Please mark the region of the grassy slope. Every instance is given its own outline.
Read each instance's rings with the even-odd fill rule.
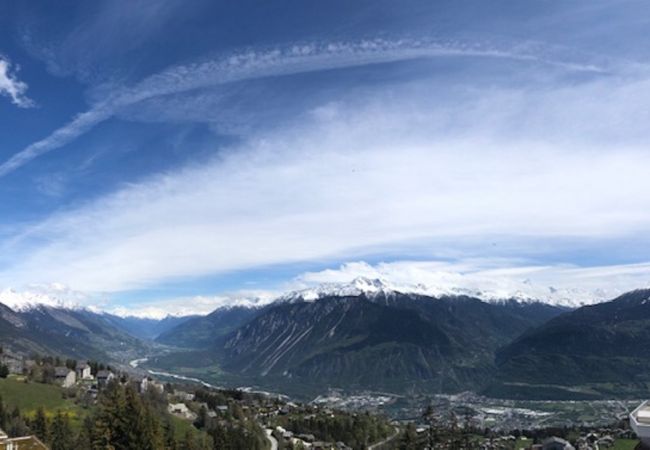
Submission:
[[[632,450],[636,447],[639,442],[638,440],[634,439],[619,439],[614,442],[612,449],[613,450]]]
[[[171,416],[174,427],[174,434],[178,440],[183,441],[185,438],[188,431],[194,435],[195,439],[199,439],[205,436],[206,433],[194,427],[190,421],[176,416]]]
[[[529,448],[533,443],[533,441],[534,440],[521,437],[522,438],[518,438],[515,444],[515,448],[518,450]]]
[[[23,414],[32,416],[39,407],[43,407],[48,415],[53,415],[60,410],[69,414],[74,428],[78,427],[83,419],[90,411],[74,403],[72,399],[63,399],[63,389],[55,385],[35,383],[25,383],[21,378],[11,376],[6,379],[0,379],[0,395],[5,403],[11,410],[17,405]],[[192,426],[191,422],[171,415],[176,435],[181,441],[185,436],[187,431],[191,432],[198,438],[205,434]]]
[[[7,406],[11,409],[17,406],[23,414],[30,415],[34,414],[37,409],[42,406],[48,415],[52,415],[60,410],[69,414],[73,427],[78,427],[88,411],[75,403],[72,399],[65,399],[63,396],[63,389],[58,386],[46,384],[34,383],[25,383],[21,377],[15,377],[11,376],[6,379],[0,379],[0,395]]]

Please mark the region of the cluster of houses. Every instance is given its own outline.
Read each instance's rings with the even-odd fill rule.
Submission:
[[[284,443],[283,448],[289,445],[315,450],[351,450],[353,449],[342,442],[333,443],[318,441],[313,434],[296,434],[277,425],[273,430],[267,429],[267,433],[274,437],[278,442]]]
[[[103,387],[115,377],[112,371],[108,370],[99,370],[93,377],[90,365],[86,362],[77,363],[75,370],[69,368],[64,366],[55,367],[54,372],[54,376],[55,382],[65,388],[69,388],[80,382],[96,381],[98,386],[99,387]]]
[[[48,450],[48,447],[44,444],[35,436],[26,436],[10,438],[4,431],[0,429],[0,450]]]
[[[602,430],[586,432],[577,438],[573,444],[567,440],[556,436],[550,437],[544,440],[540,443],[533,444],[528,447],[528,450],[598,450],[613,448],[618,439],[635,439],[636,435],[632,430],[626,429],[611,429],[607,428]],[[517,438],[511,435],[505,435],[485,442],[480,446],[481,450],[496,450],[513,448]]]
[[[622,439],[630,440],[638,438],[633,430],[622,428],[605,428],[589,431],[582,434],[574,441],[573,445],[564,439],[556,437],[549,438],[541,443],[531,446],[531,450],[599,450],[613,448],[617,440]]]
[[[54,368],[54,382],[64,388],[69,388],[76,387],[80,388],[93,399],[97,397],[98,392],[110,382],[118,376],[113,371],[106,369],[98,370],[94,376],[90,366],[87,362],[77,363],[75,370],[62,366]],[[148,376],[138,379],[129,378],[130,382],[134,383],[140,393],[144,393],[149,389],[153,389],[162,394],[164,391],[164,385]]]

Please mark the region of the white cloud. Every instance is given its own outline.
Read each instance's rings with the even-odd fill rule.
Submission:
[[[567,264],[537,265],[523,261],[503,258],[475,259],[453,261],[414,261],[404,260],[371,264],[361,261],[345,263],[336,268],[304,273],[281,284],[278,289],[242,290],[210,296],[196,296],[175,298],[116,306],[106,299],[72,290],[62,285],[36,286],[20,291],[9,289],[0,292],[0,302],[18,310],[39,304],[60,307],[84,307],[97,312],[104,311],[117,315],[161,319],[169,315],[178,316],[209,313],[218,308],[237,306],[263,306],[292,291],[311,292],[315,289],[324,292],[355,292],[349,286],[361,285],[360,279],[380,280],[384,286],[402,292],[412,292],[434,296],[449,295],[471,295],[488,301],[515,298],[541,301],[553,304],[575,307],[610,300],[633,289],[650,288],[650,263],[584,267]]]
[[[378,279],[400,291],[422,293],[431,295],[460,294],[470,295],[489,300],[514,298],[529,299],[575,307],[610,300],[621,294],[635,289],[650,288],[650,263],[587,267],[566,264],[554,265],[538,265],[504,259],[471,259],[452,262],[440,261],[399,261],[372,265],[364,262],[346,263],[335,269],[304,273],[287,285],[295,289],[308,289],[324,284],[353,282],[356,278]]]
[[[517,49],[503,49],[459,43],[442,43],[414,40],[388,40],[379,39],[354,42],[310,43],[269,50],[239,52],[221,59],[212,59],[194,64],[174,66],[162,72],[149,77],[132,87],[119,89],[106,95],[87,111],[76,116],[72,121],[55,131],[51,135],[24,148],[0,165],[0,178],[41,155],[64,146],[102,122],[109,119],[121,110],[134,104],[157,97],[244,80],[399,61],[424,58],[461,56],[525,61],[560,67],[567,70],[591,73],[606,72],[605,68],[591,64],[539,55],[522,46]],[[540,48],[534,48],[534,52],[540,52]]]
[[[21,11],[21,33],[20,38],[25,48],[35,57],[45,62],[49,71],[58,76],[76,75],[80,80],[98,82],[114,76],[125,55],[143,48],[148,43],[152,43],[162,33],[166,33],[170,20],[177,19],[183,10],[187,10],[187,5],[179,0],[170,0],[163,2],[156,0],[130,0],[127,10],[122,2],[110,0],[99,0],[87,5],[78,5],[77,9],[72,5],[67,9],[69,18],[75,18],[70,21],[53,17],[38,8],[27,8]]]
[[[27,84],[21,81],[16,78],[15,71],[11,72],[11,65],[10,61],[0,56],[0,94],[9,97],[12,103],[21,108],[26,108],[34,106],[34,102],[25,95],[28,87]]]
[[[450,242],[494,236],[537,238],[607,238],[643,232],[650,224],[650,183],[645,175],[650,159],[645,149],[619,148],[615,153],[573,146],[570,152],[551,144],[513,140],[445,138],[432,134],[423,121],[400,111],[372,114],[365,111],[358,117],[343,116],[340,121],[319,123],[250,143],[208,163],[159,176],[125,188],[78,209],[61,212],[3,243],[0,254],[12,256],[9,268],[0,273],[0,284],[60,281],[83,291],[112,292],[150,286],[165,280],[187,278],[261,266],[327,258],[344,259],[388,246],[418,245],[427,250],[426,241],[433,238]]]
[[[211,296],[197,296],[176,298],[159,301],[142,303],[116,307],[107,306],[105,311],[123,317],[129,316],[161,319],[167,316],[205,315],[219,308],[238,306],[254,307],[269,304],[281,294],[276,291],[246,291],[242,290],[234,293]]]
[[[146,288],[159,283],[283,263],[356,259],[388,248],[399,254],[417,246],[423,255],[441,254],[440,242],[456,249],[465,242],[489,242],[495,236],[512,247],[528,241],[521,253],[534,252],[535,242],[556,240],[554,251],[561,250],[562,240],[631,238],[650,227],[650,182],[645,172],[650,162],[646,144],[649,137],[645,113],[650,96],[650,84],[642,72],[541,86],[470,88],[455,101],[441,103],[432,93],[436,80],[385,93],[375,91],[340,103],[327,103],[288,127],[253,137],[212,160],[154,176],[76,208],[64,210],[0,242],[0,287],[57,281],[89,293],[108,293]],[[295,48],[279,54],[267,53],[174,69],[150,79],[76,119],[73,126],[61,130],[0,166],[0,175],[70,140],[112,115],[119,106],[155,96],[238,79],[411,57],[415,53],[403,47],[365,50],[359,44],[351,49]]]

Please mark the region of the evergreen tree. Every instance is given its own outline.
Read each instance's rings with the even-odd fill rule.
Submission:
[[[124,415],[126,404],[125,394],[123,388],[115,381],[111,381],[103,391],[98,400],[98,409],[94,419],[93,436],[93,449],[105,449],[110,448],[123,449],[127,449],[127,429],[126,418]]]
[[[2,397],[0,397],[0,429],[7,430],[8,428],[8,412],[4,403],[2,399]]]
[[[31,424],[31,430],[41,441],[46,442],[50,442],[49,424],[43,407],[39,407],[36,412],[35,416]]]
[[[30,430],[22,416],[19,409],[16,405],[12,411],[7,417],[7,428],[5,429],[9,435],[9,436],[14,437],[24,436],[30,434]]]
[[[196,443],[193,435],[190,430],[187,430],[181,445],[181,449],[184,450],[198,450],[198,447]]]
[[[91,416],[86,416],[83,421],[80,429],[76,439],[76,444],[74,448],[81,449],[93,449],[93,440],[94,424]]]
[[[74,443],[72,432],[68,415],[59,411],[56,415],[52,423],[51,430],[51,450],[68,450],[72,448]]]
[[[409,423],[406,428],[402,437],[399,443],[399,450],[412,450],[417,448],[417,434],[414,423]]]
[[[163,423],[163,429],[165,450],[179,450],[179,446],[177,444],[175,436],[175,428],[173,422],[168,416]]]

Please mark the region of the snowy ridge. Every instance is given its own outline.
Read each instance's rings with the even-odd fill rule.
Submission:
[[[62,309],[84,309],[78,301],[67,296],[56,296],[36,290],[34,291],[28,291],[18,292],[12,289],[6,289],[0,292],[0,302],[17,312],[22,312],[37,309],[43,306]]]
[[[415,284],[393,283],[381,278],[373,279],[362,277],[358,277],[349,282],[332,282],[322,283],[316,286],[290,292],[279,297],[277,301],[293,302],[298,301],[312,301],[326,297],[355,296],[364,295],[371,297],[379,295],[410,294],[437,298],[467,296],[477,298],[486,302],[495,303],[514,300],[521,303],[541,302],[559,306],[577,307],[612,299],[615,295],[599,290],[594,292],[577,289],[559,289],[551,287],[536,286],[525,279],[517,289],[482,289],[478,287],[462,287],[449,284],[428,285],[421,283]]]
[[[167,302],[163,301],[155,304],[137,304],[126,306],[100,307],[89,305],[89,297],[60,285],[32,288],[26,291],[7,289],[0,291],[0,302],[15,311],[26,311],[42,307],[47,307],[88,311],[99,314],[110,314],[125,318],[130,317],[143,319],[162,320],[168,317],[178,317],[192,315],[206,315],[214,311],[238,307],[259,308],[275,302],[289,302],[312,301],[326,297],[365,296],[371,297],[381,295],[410,294],[436,298],[468,296],[492,303],[496,303],[513,300],[521,303],[539,302],[574,308],[610,300],[631,290],[609,285],[607,289],[596,289],[548,286],[528,279],[518,280],[495,276],[469,277],[447,272],[434,272],[430,279],[425,276],[409,277],[369,277],[361,276],[351,277],[346,281],[330,281],[296,280],[291,285],[299,288],[280,295],[269,291],[241,292],[237,294],[209,297],[200,296],[177,299]],[[413,279],[425,281],[416,283],[408,282]]]

